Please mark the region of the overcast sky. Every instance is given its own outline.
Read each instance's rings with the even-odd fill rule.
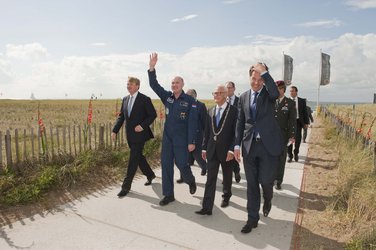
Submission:
[[[135,76],[141,79],[141,92],[157,98],[148,86],[147,71],[150,52],[158,52],[157,77],[164,87],[170,90],[170,81],[176,75],[180,75],[186,80],[185,88],[195,88],[202,99],[212,99],[210,94],[216,85],[231,80],[236,83],[238,93],[246,91],[249,87],[248,70],[250,65],[258,61],[263,61],[269,66],[271,74],[276,81],[282,77],[282,64],[283,52],[294,58],[293,84],[298,87],[300,96],[316,101],[319,76],[320,50],[331,55],[331,84],[320,88],[320,100],[340,102],[372,102],[376,87],[376,0],[266,0],[262,1],[244,0],[63,0],[59,1],[49,0],[0,0],[0,99],[29,99],[32,93],[39,99],[89,98],[93,94],[106,99],[119,98],[127,94],[126,87],[127,75]]]

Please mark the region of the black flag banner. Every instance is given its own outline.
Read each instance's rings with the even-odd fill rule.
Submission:
[[[330,55],[323,53],[321,53],[321,68],[320,85],[328,85],[330,82]]]
[[[284,55],[284,64],[283,79],[285,83],[287,86],[291,84],[292,83],[293,65],[293,59],[292,57],[288,55]]]

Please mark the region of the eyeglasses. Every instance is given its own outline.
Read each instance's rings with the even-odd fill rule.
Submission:
[[[227,92],[212,92],[212,94],[213,96],[218,95],[220,95],[225,93]]]

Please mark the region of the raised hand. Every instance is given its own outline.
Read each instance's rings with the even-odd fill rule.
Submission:
[[[150,55],[149,66],[149,70],[152,71],[153,71],[158,60],[158,54],[154,52]]]

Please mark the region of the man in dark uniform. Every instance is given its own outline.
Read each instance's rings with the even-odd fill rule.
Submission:
[[[283,179],[285,168],[287,153],[287,145],[295,142],[296,118],[296,109],[294,101],[286,97],[285,96],[286,86],[284,81],[280,80],[276,82],[279,93],[279,97],[276,101],[275,114],[277,121],[281,130],[282,138],[282,153],[280,157],[279,168],[278,166],[276,177],[276,189],[280,191]]]
[[[188,89],[186,93],[186,94],[191,96],[195,99],[197,104],[198,120],[197,132],[196,141],[196,145],[195,150],[189,153],[189,166],[193,165],[194,161],[196,160],[201,169],[201,174],[202,176],[206,175],[207,169],[206,162],[202,157],[201,151],[202,147],[203,131],[204,133],[207,113],[207,109],[204,103],[197,100],[197,92],[193,89]],[[182,183],[183,181],[181,177],[177,182]]]
[[[235,88],[235,83],[231,81],[229,81],[226,83],[227,91],[227,102],[228,102],[237,109],[238,108],[239,96],[238,98],[235,94],[236,86]],[[234,158],[231,162],[231,166],[232,164],[235,180],[238,184],[239,183],[241,179],[240,173],[240,169],[239,164]]]
[[[144,185],[151,185],[152,181],[155,177],[154,173],[143,154],[143,149],[146,141],[154,137],[150,127],[157,115],[150,98],[139,92],[140,80],[134,77],[128,77],[127,87],[129,94],[128,96],[123,98],[119,116],[116,123],[113,128],[111,136],[113,141],[116,139],[116,135],[119,131],[125,120],[126,126],[126,132],[127,140],[130,150],[130,156],[126,176],[123,182],[121,190],[118,194],[119,198],[126,196],[131,188],[132,181],[136,173],[138,166],[139,166],[143,174],[147,176],[147,181]]]
[[[184,83],[183,78],[177,76],[172,80],[171,87],[172,91],[166,91],[157,81],[155,66],[158,60],[158,54],[153,52],[150,56],[148,75],[150,86],[153,90],[160,98],[165,107],[166,113],[166,119],[164,127],[161,158],[162,172],[162,180],[163,198],[159,203],[162,207],[175,200],[174,195],[174,185],[173,181],[174,171],[174,162],[179,169],[183,179],[189,186],[189,190],[191,194],[195,193],[197,188],[195,180],[188,162],[188,152],[192,152],[195,148],[195,142],[197,130],[197,121],[198,117],[197,110],[197,105],[194,99],[190,96],[185,94],[183,90]]]

